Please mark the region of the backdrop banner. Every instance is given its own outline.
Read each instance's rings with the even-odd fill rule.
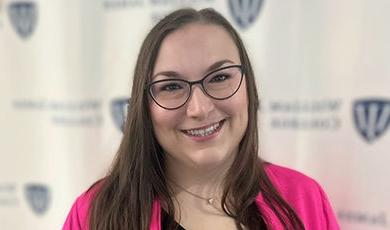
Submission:
[[[155,22],[174,9],[190,6],[199,9],[211,6],[222,13],[240,33],[248,50],[256,76],[261,102],[261,109],[259,117],[261,156],[272,162],[294,168],[316,179],[325,189],[338,217],[342,230],[379,230],[390,229],[390,180],[385,178],[390,174],[390,136],[389,132],[390,114],[390,29],[388,29],[390,2],[386,0],[271,1],[257,0],[104,0],[98,1],[0,0],[0,176],[0,230],[45,229],[60,229],[74,200],[94,182],[105,175],[116,152],[122,136],[123,121],[128,110],[127,102],[130,94],[133,70],[142,41]]]

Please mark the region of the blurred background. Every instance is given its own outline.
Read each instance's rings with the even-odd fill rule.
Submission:
[[[128,108],[126,102],[130,94],[133,69],[142,40],[155,22],[174,9],[190,6],[196,8],[213,7],[222,13],[242,35],[254,67],[261,99],[260,126],[261,156],[272,162],[297,169],[318,180],[329,196],[342,228],[348,230],[379,230],[390,229],[390,45],[390,0],[295,0],[291,1],[273,0],[66,0],[0,0],[0,230],[31,229],[60,229],[74,200],[95,181],[105,175],[122,137],[121,127]]]

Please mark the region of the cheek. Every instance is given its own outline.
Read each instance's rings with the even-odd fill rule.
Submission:
[[[150,111],[153,127],[154,132],[155,134],[158,138],[163,135],[167,132],[171,130],[175,130],[175,127],[177,127],[178,118],[174,112],[167,110],[164,109],[160,107],[154,103],[150,103]]]
[[[231,107],[230,105],[232,116],[237,118],[236,122],[238,122],[237,124],[239,128],[244,130],[247,128],[248,122],[248,105],[249,103],[245,84],[243,84],[235,97]]]
[[[236,93],[231,99],[229,105],[230,103],[230,109],[232,113],[236,114],[247,115],[248,111],[248,99],[246,86],[245,81],[244,81],[237,92]]]
[[[162,111],[153,103],[151,103],[150,108],[151,118],[153,126],[154,131],[156,134],[160,131],[159,130],[163,128],[163,124],[165,123],[166,125],[165,119],[166,121],[166,117],[164,116],[162,116]]]

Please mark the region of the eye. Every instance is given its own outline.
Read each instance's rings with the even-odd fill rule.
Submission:
[[[167,83],[165,84],[160,86],[159,91],[167,91],[169,92],[181,89],[183,88],[180,84],[176,83]]]
[[[209,82],[211,83],[215,83],[222,82],[228,79],[229,77],[230,79],[230,76],[226,74],[218,74],[220,75],[216,75],[211,78]]]

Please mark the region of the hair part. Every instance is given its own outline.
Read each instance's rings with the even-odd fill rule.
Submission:
[[[262,192],[264,199],[270,206],[286,229],[304,229],[303,225],[294,210],[284,201],[270,181],[264,170],[264,163],[258,157],[258,141],[257,114],[259,103],[254,75],[249,58],[243,43],[238,34],[229,22],[221,15],[212,9],[205,9],[198,11],[191,9],[182,9],[171,13],[154,26],[145,39],[139,53],[135,69],[128,115],[125,124],[123,138],[114,161],[108,174],[99,184],[100,188],[92,202],[89,214],[89,226],[91,230],[127,229],[149,230],[153,203],[158,198],[167,209],[166,211],[171,215],[175,214],[171,188],[167,186],[164,169],[165,165],[163,150],[154,136],[149,107],[149,99],[144,87],[150,80],[162,41],[172,32],[192,23],[201,23],[221,26],[228,32],[237,47],[245,76],[248,99],[248,123],[247,128],[239,146],[239,150],[224,180],[224,190],[221,205],[225,213],[234,219],[238,230],[244,226],[249,229],[272,229],[266,218],[257,207],[255,200],[258,194]],[[177,225],[171,220],[168,224],[168,229],[176,229]]]

